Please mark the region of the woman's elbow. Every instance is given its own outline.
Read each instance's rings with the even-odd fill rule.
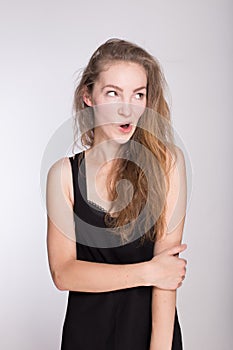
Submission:
[[[68,290],[65,285],[64,281],[60,272],[56,270],[52,271],[52,277],[54,284],[58,290],[62,291],[66,291]]]

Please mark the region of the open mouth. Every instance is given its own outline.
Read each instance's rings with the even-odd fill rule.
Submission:
[[[132,125],[131,123],[127,123],[125,124],[120,124],[119,127],[120,131],[126,133],[131,131],[132,129]]]
[[[122,128],[127,129],[128,128],[130,124],[123,124],[119,126]]]

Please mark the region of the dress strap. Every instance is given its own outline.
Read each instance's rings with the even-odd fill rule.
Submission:
[[[85,176],[83,163],[82,161],[84,157],[84,151],[77,153],[73,156],[69,157],[70,163],[71,163],[72,175],[73,190],[74,200],[74,208],[76,208],[78,204],[79,202],[80,204],[80,198],[84,197],[83,200],[85,200],[86,193],[85,182]]]

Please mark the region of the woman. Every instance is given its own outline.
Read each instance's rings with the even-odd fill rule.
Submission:
[[[138,46],[123,40],[111,39],[99,47],[92,56],[75,91],[75,138],[81,131],[81,140],[85,149],[71,157],[65,157],[56,162],[49,171],[47,182],[48,235],[48,256],[53,281],[58,289],[69,291],[68,305],[63,328],[61,350],[169,350],[182,350],[182,337],[176,307],[176,291],[182,284],[186,271],[186,260],[179,258],[179,253],[186,249],[186,244],[181,244],[186,204],[186,181],[184,157],[181,150],[174,145],[170,120],[169,108],[164,96],[165,80],[158,63],[151,55]]]

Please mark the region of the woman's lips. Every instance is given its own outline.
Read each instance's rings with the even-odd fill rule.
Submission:
[[[128,123],[124,124],[122,124],[118,126],[118,129],[123,133],[127,133],[131,132],[132,128],[132,124]]]

